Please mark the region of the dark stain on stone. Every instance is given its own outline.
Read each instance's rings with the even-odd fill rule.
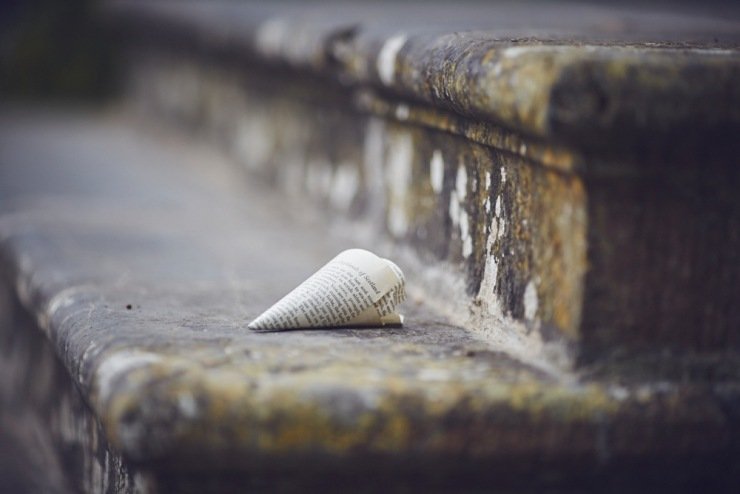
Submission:
[[[607,112],[609,108],[609,99],[600,81],[601,75],[589,66],[585,66],[567,76],[568,84],[558,84],[551,93],[550,108],[551,124],[564,125],[578,125],[583,115],[588,115],[597,120],[602,121],[608,118]]]
[[[347,53],[351,50],[351,43],[360,31],[360,24],[354,24],[343,28],[339,28],[327,36],[324,42],[324,56],[326,65],[333,70],[339,71],[346,62]]]

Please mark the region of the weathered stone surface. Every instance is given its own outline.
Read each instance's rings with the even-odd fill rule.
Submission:
[[[353,5],[330,9],[309,5],[185,4],[124,2],[113,4],[117,21],[132,33],[132,96],[147,109],[210,135],[247,166],[290,195],[303,193],[367,226],[384,231],[399,245],[410,247],[421,263],[427,298],[437,298],[460,323],[504,339],[497,328],[501,319],[518,322],[517,336],[563,363],[575,353],[583,362],[649,352],[716,353],[716,360],[737,361],[739,314],[735,302],[740,271],[740,204],[735,195],[740,179],[734,162],[738,152],[740,81],[737,21],[706,17],[554,5],[382,6]]]
[[[4,492],[15,493],[39,492],[66,494],[75,492],[120,493],[146,492],[152,481],[125,461],[118,452],[110,448],[97,418],[91,411],[71,379],[68,371],[60,362],[50,342],[40,331],[36,323],[21,306],[8,283],[3,282],[0,286],[0,478]]]
[[[374,480],[367,486],[584,486],[607,481],[621,485],[722,486],[737,480],[736,404],[739,396],[731,380],[649,382],[589,381],[554,368],[544,359],[515,352],[513,345],[480,338],[475,332],[448,324],[420,299],[407,305],[408,324],[401,329],[317,330],[259,334],[245,329],[248,321],[327,259],[354,241],[335,233],[319,218],[249,181],[217,155],[141,122],[109,117],[43,116],[13,113],[0,124],[0,248],[4,280],[52,344],[72,383],[86,402],[111,445],[122,484],[136,471],[143,491],[240,489],[247,485],[298,485],[323,485],[315,478],[337,478],[334,488],[356,485],[370,474]],[[3,335],[33,329],[3,323]],[[21,355],[21,347],[13,346],[5,353]],[[63,413],[51,404],[51,417]]]
[[[398,246],[411,246],[415,264],[409,267],[424,288],[424,296],[441,304],[457,321],[498,338],[518,338],[527,333],[535,348],[549,344],[557,354],[568,353],[567,345],[578,338],[586,250],[585,195],[581,179],[552,166],[533,166],[524,158],[443,132],[409,124],[403,119],[389,121],[352,112],[350,97],[340,88],[328,95],[315,80],[299,79],[298,83],[251,75],[243,77],[218,68],[141,55],[133,72],[133,94],[141,107],[210,135],[251,173],[268,182],[283,194],[304,196],[336,218],[338,213],[348,213],[355,225],[391,238]],[[504,318],[520,320],[515,335],[502,334],[500,320]],[[526,151],[527,144],[516,140],[510,143]],[[442,271],[428,269],[430,263]]]
[[[358,107],[384,117],[376,118],[353,112],[351,90],[296,73],[240,71],[211,61],[140,54],[133,69],[133,98],[148,110],[209,134],[249,170],[287,194],[307,196],[330,210],[345,212],[357,223],[385,232],[400,245],[410,247],[422,261],[416,277],[425,280],[425,296],[435,298],[462,324],[501,337],[496,321],[505,318],[521,321],[518,332],[536,346],[544,344],[558,355],[569,354],[572,347],[588,360],[623,351],[723,351],[737,348],[735,299],[738,273],[738,203],[734,193],[740,180],[726,149],[704,154],[693,154],[680,144],[643,157],[643,165],[606,156],[586,154],[430,108],[360,93]],[[429,263],[450,275],[438,278]],[[461,280],[462,288],[448,282],[449,278]]]
[[[372,474],[367,490],[389,487],[586,487],[610,482],[619,487],[714,488],[737,484],[739,386],[737,286],[740,275],[740,175],[735,164],[738,148],[738,32],[736,22],[681,15],[663,17],[581,6],[577,18],[556,7],[481,6],[448,8],[344,6],[329,11],[300,4],[267,5],[123,2],[110,9],[113,22],[129,31],[131,102],[212,139],[250,172],[245,175],[215,154],[142,121],[108,116],[54,116],[12,112],[0,124],[0,267],[11,310],[3,324],[3,423],[14,443],[24,443],[32,429],[43,458],[27,455],[30,464],[48,462],[50,480],[17,480],[34,486],[61,485],[59,464],[74,472],[71,484],[88,490],[189,491],[308,486],[341,490]],[[359,244],[398,260],[410,278],[409,324],[405,328],[253,334],[245,323],[342,249]],[[33,371],[31,356],[37,354],[45,376],[33,398],[19,393]]]
[[[625,146],[664,144],[676,135],[696,139],[725,128],[728,138],[740,126],[740,92],[737,81],[740,76],[740,21],[705,14],[654,12],[547,2],[536,4],[458,5],[407,3],[401,6],[365,5],[324,6],[310,3],[269,5],[223,2],[199,3],[114,1],[112,11],[133,21],[149,44],[154,40],[214,55],[239,53],[242,58],[256,58],[318,73],[352,85],[371,85],[387,93],[441,107],[477,120],[487,120],[532,136],[568,142],[578,149],[619,150]]]

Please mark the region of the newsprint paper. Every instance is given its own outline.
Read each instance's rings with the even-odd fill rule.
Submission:
[[[394,263],[363,249],[350,249],[341,253],[248,325],[253,330],[274,330],[305,328],[400,325],[404,318],[396,312],[396,308],[405,298],[403,273]]]

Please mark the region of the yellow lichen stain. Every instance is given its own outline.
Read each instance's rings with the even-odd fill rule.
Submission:
[[[407,418],[393,412],[384,419],[380,432],[374,437],[374,449],[381,451],[396,451],[408,444],[409,436],[409,422]]]
[[[596,386],[588,386],[576,389],[558,385],[544,385],[540,382],[524,382],[510,386],[500,398],[501,402],[497,405],[487,404],[487,406],[498,406],[520,414],[524,414],[528,421],[543,422],[575,422],[589,420],[600,414],[605,415],[616,413],[618,406],[617,402],[612,399],[600,388]]]
[[[538,296],[540,303],[540,317],[550,322],[568,336],[575,339],[578,335],[584,274],[586,269],[586,205],[585,190],[581,179],[574,176],[566,176],[546,170],[536,170],[534,179],[533,208],[529,216],[535,224],[533,230],[535,237],[534,243],[533,271],[539,275]]]
[[[106,405],[103,420],[109,438],[119,447],[131,445],[121,442],[124,419],[132,411],[145,410],[154,396],[159,404],[177,404],[178,397],[186,392],[199,399],[198,415],[179,418],[161,426],[166,428],[165,448],[195,447],[211,451],[241,449],[258,451],[262,454],[290,455],[299,452],[321,452],[343,457],[357,450],[396,453],[421,445],[435,451],[458,451],[465,449],[490,452],[502,447],[498,439],[507,433],[513,413],[519,423],[557,424],[590,421],[597,417],[614,415],[618,410],[617,403],[598,386],[567,386],[542,380],[522,370],[492,367],[480,373],[480,363],[462,354],[441,360],[431,359],[427,352],[408,345],[386,359],[362,359],[362,352],[335,359],[331,365],[312,368],[296,373],[284,372],[271,376],[265,374],[264,366],[239,360],[221,362],[214,368],[206,368],[199,360],[212,361],[206,352],[193,360],[174,359],[150,372],[132,373],[127,391],[114,395]],[[331,401],[317,400],[302,391],[311,387],[377,396],[355,415],[336,416]],[[446,419],[450,415],[469,418],[452,427]],[[435,380],[422,380],[411,369],[423,370]],[[270,359],[281,359],[277,349]],[[145,446],[147,438],[143,436],[137,440]],[[499,423],[496,416],[509,417]],[[314,354],[307,351],[301,359]]]
[[[418,125],[431,129],[445,131],[465,138],[474,143],[517,154],[521,154],[536,163],[568,173],[581,166],[582,158],[571,149],[562,147],[554,143],[529,138],[517,132],[500,126],[488,121],[469,119],[438,108],[408,103],[408,114],[404,120],[405,125]],[[392,119],[397,119],[395,107],[392,103],[371,92],[364,92],[357,100],[358,106],[364,111]]]

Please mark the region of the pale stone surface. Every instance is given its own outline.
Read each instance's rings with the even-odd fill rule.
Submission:
[[[566,365],[648,357],[660,362],[668,353],[691,366],[740,366],[740,305],[735,304],[740,264],[739,168],[734,165],[740,150],[740,57],[737,16],[719,16],[703,6],[685,5],[669,11],[558,3],[393,4],[316,5],[309,2],[269,4],[233,3],[114,2],[113,17],[132,50],[133,99],[149,111],[205,133],[286,194],[302,194],[346,213],[353,223],[390,233],[395,244],[411,250],[417,258],[425,296],[457,318],[457,323],[498,341],[507,340],[525,353],[547,354]],[[356,178],[345,194],[338,192],[349,169]]]
[[[679,487],[710,470],[712,484],[733,480],[737,392],[730,384],[589,381],[520,362],[463,328],[451,326],[422,304],[408,303],[405,327],[255,334],[245,324],[267,304],[349,241],[320,230],[322,219],[291,209],[290,204],[249,182],[214,153],[141,123],[108,117],[46,116],[13,113],[0,124],[0,245],[4,280],[43,330],[113,446],[126,460],[154,473],[163,490],[228,484],[237,491],[241,476],[280,479],[290,472],[298,482],[329,473],[351,484],[353,476],[371,474],[377,485],[567,485],[600,481],[632,482],[637,471],[657,477],[638,476],[644,483],[669,481]]]

